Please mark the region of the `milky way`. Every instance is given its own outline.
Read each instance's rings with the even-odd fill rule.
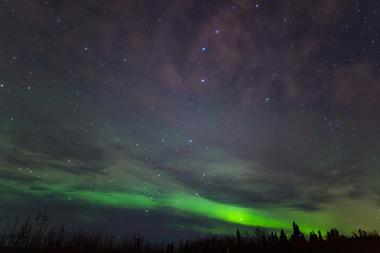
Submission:
[[[273,1],[100,1],[27,1],[15,0],[0,2],[0,215],[4,218],[31,215],[46,206],[52,219],[64,223],[105,229],[115,232],[139,232],[156,237],[205,233],[232,233],[237,227],[275,229],[289,227],[294,219],[306,230],[335,227],[347,233],[357,228],[380,229],[380,69],[380,4],[376,1]]]

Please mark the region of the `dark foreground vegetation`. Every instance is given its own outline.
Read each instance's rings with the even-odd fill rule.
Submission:
[[[120,252],[152,253],[159,252],[166,253],[179,252],[183,253],[204,252],[224,252],[229,253],[238,252],[242,253],[247,252],[335,252],[380,252],[380,237],[378,233],[359,230],[351,235],[342,235],[335,229],[331,229],[324,237],[320,232],[304,235],[300,230],[297,224],[293,223],[292,232],[287,235],[282,229],[280,233],[268,232],[257,229],[253,235],[243,234],[238,229],[235,236],[212,236],[196,240],[180,241],[171,243],[151,244],[145,241],[141,235],[123,238],[115,237],[105,233],[93,233],[80,230],[69,230],[62,226],[53,228],[49,226],[46,213],[42,212],[34,219],[29,218],[21,222],[17,221],[11,224],[6,225],[0,222],[0,252],[79,252]]]

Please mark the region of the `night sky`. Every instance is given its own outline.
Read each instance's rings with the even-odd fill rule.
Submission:
[[[1,0],[0,8],[0,216],[4,218],[33,215],[46,206],[54,222],[125,233],[138,232],[157,238],[195,235],[205,233],[231,233],[238,227],[248,229],[258,227],[269,229],[289,228],[294,219],[304,230],[336,227],[347,234],[357,228],[380,229],[380,1],[289,0],[235,1],[188,1],[116,0],[73,1]]]

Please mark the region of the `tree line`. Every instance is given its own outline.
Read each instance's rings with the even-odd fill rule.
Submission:
[[[276,232],[270,232],[257,228],[253,234],[242,232],[238,229],[234,236],[211,235],[204,238],[165,243],[151,243],[145,240],[140,233],[129,237],[119,238],[104,232],[90,232],[79,229],[67,229],[63,226],[57,227],[50,227],[46,210],[41,212],[34,219],[28,218],[22,221],[18,219],[13,223],[6,225],[0,220],[0,252],[98,252],[172,253],[219,252],[231,253],[260,252],[281,252],[285,253],[296,252],[362,252],[380,252],[380,235],[375,231],[365,231],[360,229],[350,235],[341,234],[336,228],[330,229],[324,236],[320,231],[304,234],[297,224],[293,221],[291,232],[287,233],[283,230]]]

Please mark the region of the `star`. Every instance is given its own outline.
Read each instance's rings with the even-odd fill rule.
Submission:
[[[294,218],[307,233],[313,229],[327,229],[333,226],[348,234],[357,227],[380,228],[378,204],[375,194],[380,195],[379,187],[380,135],[379,99],[380,61],[378,45],[380,30],[379,4],[375,1],[312,1],[209,1],[43,1],[2,1],[0,42],[1,46],[0,69],[0,177],[1,215],[5,220],[19,214],[24,217],[48,201],[52,221],[66,220],[68,226],[84,227],[91,220],[91,228],[133,234],[136,226],[122,226],[128,223],[137,224],[142,233],[159,241],[217,231],[222,234],[238,227],[254,231],[257,226],[266,231],[289,229]]]

